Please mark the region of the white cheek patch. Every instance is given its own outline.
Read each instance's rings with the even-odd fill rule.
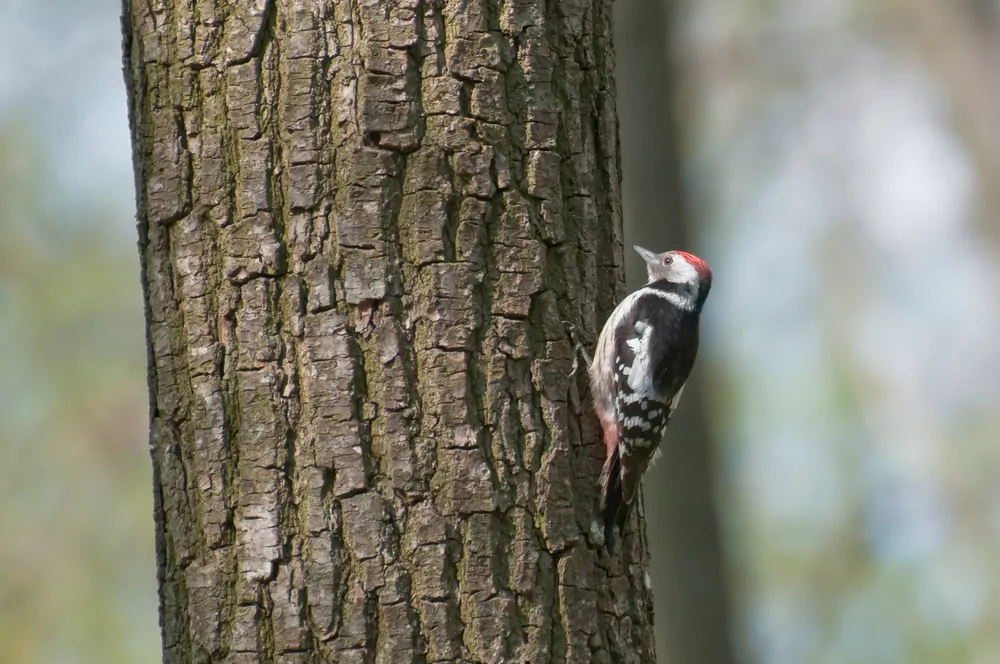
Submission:
[[[673,261],[666,273],[667,280],[673,283],[698,284],[699,276],[697,270],[681,256],[675,256]]]

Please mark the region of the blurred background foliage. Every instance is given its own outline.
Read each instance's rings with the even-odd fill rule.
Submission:
[[[706,385],[707,422],[719,440],[719,493],[736,607],[735,636],[743,661],[764,664],[1000,663],[1000,327],[1000,4],[993,0],[690,0],[672,5],[669,79],[648,86],[673,85],[676,116],[639,131],[679,131],[691,244],[708,259],[716,275],[699,369]],[[6,0],[0,8],[0,292],[0,662],[159,662],[151,508],[151,474],[146,445],[145,350],[134,230],[130,149],[120,68],[118,0]],[[635,201],[625,200],[631,237],[664,222]]]
[[[132,663],[160,661],[152,514],[152,474],[146,446],[146,397],[144,331],[134,220],[129,138],[120,69],[119,6],[115,1],[37,2],[0,2],[0,22],[6,36],[0,43],[0,663]]]
[[[676,7],[672,50],[687,189],[700,241],[717,276],[707,315],[709,402],[722,442],[722,505],[739,606],[740,639],[745,651],[764,664],[1000,662],[1000,490],[1000,263],[1000,168],[1000,3],[989,0],[776,1],[701,0]]]

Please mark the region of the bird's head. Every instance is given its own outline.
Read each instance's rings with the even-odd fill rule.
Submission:
[[[678,289],[687,291],[692,299],[700,304],[704,302],[712,283],[712,273],[705,261],[693,254],[675,250],[658,254],[638,246],[634,246],[635,251],[645,260],[647,275],[647,285],[664,281]]]

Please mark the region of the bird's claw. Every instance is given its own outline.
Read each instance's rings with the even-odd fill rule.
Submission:
[[[575,375],[579,367],[579,360],[582,356],[588,366],[591,364],[591,358],[584,346],[578,339],[576,335],[576,327],[571,323],[563,321],[568,333],[571,341],[574,345],[573,354],[573,363],[568,376],[571,377]]]
[[[574,354],[573,361],[571,369],[572,370],[568,373],[568,377],[573,377],[576,373],[579,367],[578,355],[575,351]]]

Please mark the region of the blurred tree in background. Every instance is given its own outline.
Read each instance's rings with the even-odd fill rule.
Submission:
[[[698,362],[686,388],[683,403],[666,432],[661,459],[651,467],[644,482],[643,493],[651,555],[650,571],[656,609],[657,649],[660,662],[696,662],[700,664],[727,664],[734,660],[731,632],[729,589],[717,510],[717,460],[720,449],[702,393],[707,362]],[[670,60],[674,4],[671,0],[615,0],[618,91],[626,248],[636,244],[659,251],[676,248],[701,253],[699,225],[687,214],[674,94],[674,77]],[[646,282],[645,266],[634,251],[625,251],[630,289]]]
[[[779,664],[1000,662],[1000,607],[995,590],[1000,580],[1000,500],[994,480],[1000,470],[1000,307],[996,236],[1000,215],[996,202],[1000,96],[997,81],[996,3],[987,2],[705,1],[684,3],[674,52],[685,141],[687,191],[708,232],[703,238],[718,280],[706,318],[706,340],[715,350],[711,403],[726,442],[728,479],[724,492],[743,615],[739,641],[761,662]]]

